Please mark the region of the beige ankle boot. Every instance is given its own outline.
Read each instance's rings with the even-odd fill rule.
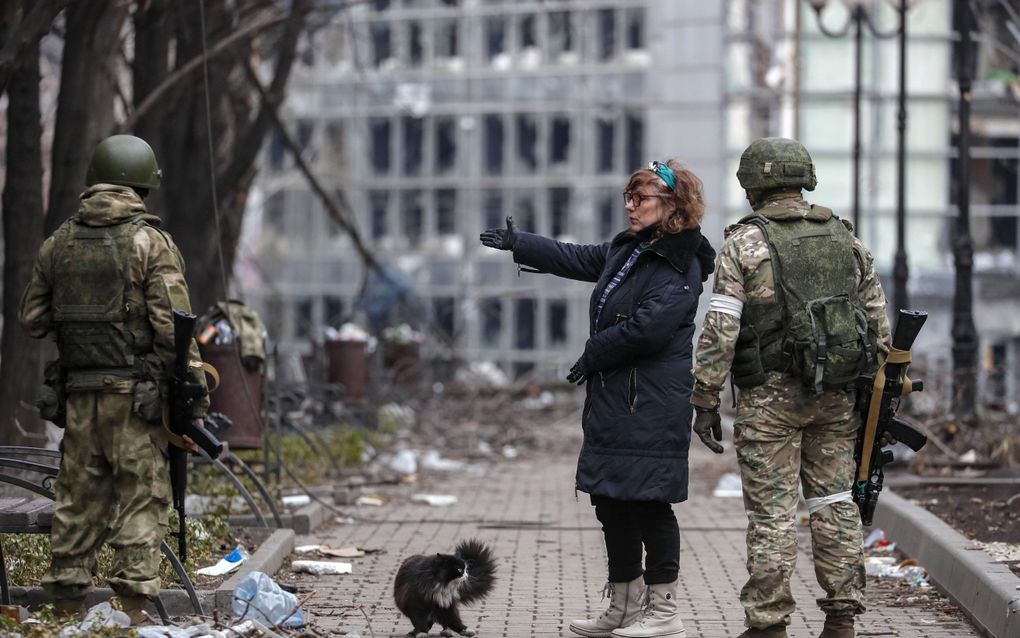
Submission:
[[[827,614],[823,628],[819,638],[855,638],[854,623],[854,617],[851,615],[838,615],[828,616]]]
[[[613,630],[627,625],[633,622],[639,615],[644,594],[643,577],[640,576],[633,581],[620,583],[608,583],[603,591],[603,598],[609,597],[610,601],[609,606],[601,615],[594,619],[574,620],[570,622],[569,627],[572,632],[587,638],[609,638]]]
[[[634,623],[612,631],[611,636],[615,638],[657,638],[661,637],[678,638],[684,638],[686,633],[679,615],[676,597],[678,580],[670,583],[648,585],[646,606],[642,614]]]

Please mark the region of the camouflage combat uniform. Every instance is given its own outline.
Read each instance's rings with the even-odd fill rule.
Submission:
[[[837,390],[816,394],[798,378],[778,371],[768,371],[763,384],[739,391],[734,435],[748,520],[747,541],[749,578],[740,595],[748,627],[761,628],[788,622],[795,607],[790,586],[796,555],[795,513],[798,502],[798,478],[811,507],[810,523],[816,578],[827,594],[817,602],[828,615],[863,613],[864,568],[862,550],[862,526],[857,507],[849,498],[854,469],[853,452],[859,421],[851,394]],[[759,226],[741,222],[726,229],[726,238],[718,260],[713,297],[697,347],[693,404],[710,410],[719,406],[719,395],[730,371],[741,326],[740,309],[744,304],[775,301],[776,290],[768,243]],[[885,313],[886,300],[869,253],[855,237],[853,247],[859,301],[869,320],[877,325],[878,339],[883,358],[889,347],[889,323]],[[796,189],[772,194],[754,208],[777,207],[794,217],[806,217],[812,209]],[[846,497],[830,504],[822,498],[843,493]]]
[[[20,323],[36,339],[54,333],[66,373],[67,411],[61,466],[55,485],[57,501],[51,536],[53,559],[43,584],[57,600],[83,596],[91,587],[97,552],[105,540],[115,552],[109,585],[120,595],[152,597],[159,593],[159,546],[166,533],[171,498],[165,432],[159,416],[162,400],[156,390],[165,384],[165,370],[174,362],[172,309],[191,310],[181,256],[168,234],[155,228],[159,218],[146,213],[144,202],[130,187],[97,183],[82,194],[79,211],[44,242],[22,300]],[[124,296],[120,322],[67,320],[67,309],[73,301],[78,309],[88,306],[104,283]],[[90,272],[88,264],[69,264],[75,254],[64,249],[86,235],[101,242],[104,232],[115,236],[123,230],[123,242],[104,240],[117,256],[105,261],[107,272]],[[116,342],[129,344],[126,360],[134,363],[129,367],[88,364],[89,351],[108,360],[118,357]],[[196,417],[205,413],[207,398],[198,406]],[[200,360],[193,342],[191,357]]]

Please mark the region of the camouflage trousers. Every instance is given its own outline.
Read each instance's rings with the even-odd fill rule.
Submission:
[[[70,598],[83,595],[90,591],[98,550],[107,541],[115,552],[109,585],[117,594],[155,596],[159,590],[160,545],[168,527],[170,492],[168,463],[163,453],[166,445],[162,427],[145,422],[132,412],[132,395],[95,392],[75,392],[68,395],[67,422],[61,447],[62,460],[55,486],[57,500],[51,533],[52,563],[43,581],[44,587],[56,598]]]
[[[740,393],[734,435],[740,469],[748,526],[746,539],[748,579],[740,594],[748,627],[762,628],[779,623],[788,623],[795,606],[790,583],[797,556],[795,517],[799,500],[798,483],[809,500],[850,491],[854,469],[853,453],[859,420],[849,395],[830,392],[815,396],[797,382],[773,373],[765,384]],[[856,614],[864,612],[865,575],[863,557],[862,525],[857,507],[847,494],[845,499],[822,505],[809,516],[816,578],[826,595],[816,601],[826,614]]]

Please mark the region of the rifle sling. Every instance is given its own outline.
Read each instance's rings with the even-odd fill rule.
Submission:
[[[868,481],[872,457],[871,451],[874,445],[886,379],[885,372],[887,364],[909,364],[911,360],[911,351],[898,349],[893,346],[885,361],[876,374],[872,387],[872,392],[869,402],[867,418],[864,428],[864,440],[861,449],[861,460],[857,472],[857,480],[861,482]],[[901,395],[909,393],[912,384],[905,374],[900,392]]]

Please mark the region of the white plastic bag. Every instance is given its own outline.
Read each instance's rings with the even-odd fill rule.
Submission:
[[[283,591],[275,581],[263,572],[252,571],[241,578],[234,591],[232,609],[241,621],[249,619],[260,621],[271,626],[279,625],[285,628],[292,628],[305,626],[303,611],[298,605],[297,597],[293,594]]]
[[[349,574],[353,573],[353,567],[352,563],[333,561],[296,560],[292,562],[291,568],[295,572],[304,572],[316,575],[336,575]]]

